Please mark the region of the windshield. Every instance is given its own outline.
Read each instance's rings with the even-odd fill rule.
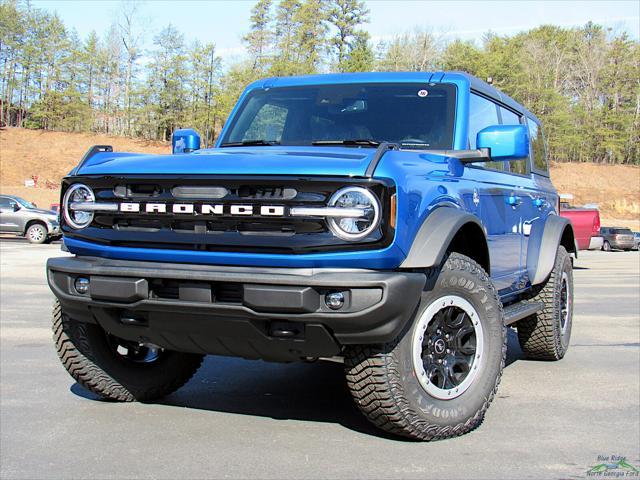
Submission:
[[[439,149],[452,149],[455,99],[455,86],[446,84],[386,84],[330,85],[258,89],[250,93],[240,107],[220,145],[225,146],[248,144],[259,145],[328,145],[341,143],[358,146],[373,146],[382,141],[401,143],[404,148]]]
[[[23,207],[30,209],[35,209],[36,207],[35,205],[21,198],[17,197],[15,197],[15,200]]]

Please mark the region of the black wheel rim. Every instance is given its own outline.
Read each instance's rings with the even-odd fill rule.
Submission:
[[[464,380],[470,372],[476,353],[476,336],[471,319],[464,311],[457,307],[451,306],[439,311],[427,328],[426,334],[422,345],[423,349],[422,353],[423,363],[429,381],[439,388],[444,390],[458,387]]]
[[[442,399],[452,399],[462,394],[472,383],[480,370],[483,339],[483,329],[477,312],[469,302],[459,296],[447,296],[434,301],[423,313],[418,322],[414,335],[414,365],[419,382],[430,395]]]
[[[570,316],[571,302],[569,294],[569,279],[567,273],[563,272],[561,277],[560,294],[560,321],[561,331],[564,335],[570,322]]]

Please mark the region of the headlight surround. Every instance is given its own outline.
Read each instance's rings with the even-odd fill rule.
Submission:
[[[362,217],[328,217],[328,225],[334,235],[344,240],[351,241],[358,241],[366,237],[370,234],[379,226],[381,218],[381,209],[379,201],[375,195],[370,191],[361,187],[345,187],[334,193],[329,202],[329,207],[342,208],[358,208],[366,210],[366,215]]]
[[[93,212],[75,210],[71,210],[71,204],[78,202],[95,202],[95,197],[91,188],[83,184],[78,183],[71,186],[65,193],[62,206],[65,222],[74,229],[80,229],[85,228],[90,225],[93,220],[94,216]]]

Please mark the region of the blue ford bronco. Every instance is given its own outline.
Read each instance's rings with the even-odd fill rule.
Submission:
[[[153,400],[175,391],[193,376],[207,353],[284,362],[329,359],[343,362],[349,388],[359,408],[371,422],[390,433],[427,441],[463,434],[479,425],[496,391],[504,368],[508,327],[515,327],[523,352],[530,358],[559,361],[568,350],[573,308],[572,254],[577,255],[572,225],[558,214],[558,196],[550,180],[542,127],[532,112],[491,86],[465,73],[419,73],[345,74],[266,79],[251,84],[243,93],[213,148],[200,150],[200,137],[192,130],[175,131],[171,156],[113,152],[110,146],[94,146],[63,181],[61,196],[64,245],[73,256],[48,260],[48,282],[57,299],[53,315],[54,337],[62,363],[77,382],[102,397],[119,401]]]

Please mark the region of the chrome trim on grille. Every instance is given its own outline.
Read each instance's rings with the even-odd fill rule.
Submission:
[[[328,207],[292,207],[290,210],[290,216],[311,216],[322,217],[345,218],[358,218],[367,217],[367,208],[350,208]]]
[[[69,208],[74,211],[97,212],[103,211],[108,212],[118,211],[120,206],[116,203],[105,203],[83,202],[74,202],[69,205]]]
[[[288,215],[295,217],[321,217],[344,218],[361,218],[366,217],[370,209],[364,208],[350,208],[328,207],[291,207]],[[75,202],[69,205],[69,208],[74,211],[97,212],[121,212],[120,204],[114,203]],[[236,216],[243,215],[251,215],[251,213],[235,213]],[[148,213],[156,213],[154,212],[145,212]]]

